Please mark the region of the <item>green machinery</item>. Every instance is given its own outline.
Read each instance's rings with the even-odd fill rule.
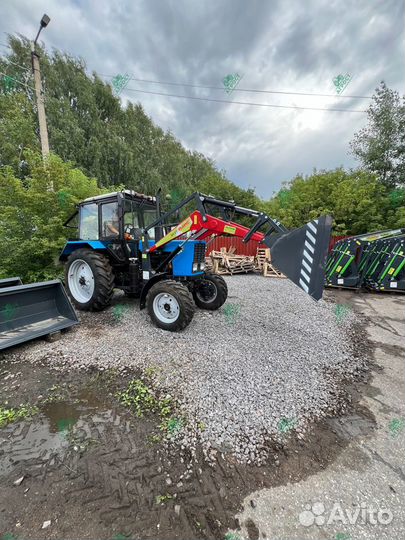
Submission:
[[[357,236],[344,239],[336,243],[327,260],[325,276],[327,286],[350,288],[356,288],[364,287],[376,290],[390,290],[405,291],[405,229],[396,229],[394,230],[380,231]]]

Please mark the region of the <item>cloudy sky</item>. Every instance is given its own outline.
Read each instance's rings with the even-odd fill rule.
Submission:
[[[348,153],[348,144],[354,133],[365,124],[366,115],[362,113],[287,109],[193,100],[136,92],[135,90],[274,105],[364,110],[370,100],[337,97],[332,79],[339,74],[351,74],[353,78],[342,95],[370,96],[380,80],[404,94],[405,88],[405,14],[405,0],[181,0],[2,0],[0,4],[0,42],[5,43],[7,33],[21,33],[29,37],[35,36],[39,20],[45,11],[52,20],[40,36],[46,46],[60,49],[85,58],[88,68],[106,76],[127,73],[136,79],[180,83],[179,86],[130,81],[121,99],[141,102],[154,121],[165,129],[170,129],[187,148],[197,150],[211,157],[230,179],[244,187],[254,187],[261,196],[270,197],[283,181],[291,179],[296,173],[310,173],[314,169],[331,168],[342,165],[349,167],[356,164]],[[222,87],[222,78],[231,72],[243,75],[239,88],[292,92],[333,94],[327,97],[235,91],[229,96],[221,89],[193,88],[185,84]]]

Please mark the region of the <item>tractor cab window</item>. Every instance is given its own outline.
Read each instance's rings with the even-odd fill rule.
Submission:
[[[99,238],[98,229],[98,208],[97,204],[93,203],[94,204],[86,204],[80,207],[80,239],[85,240],[95,240]]]
[[[152,223],[157,219],[157,214],[155,209],[144,209],[143,213],[144,225],[145,228]],[[155,229],[153,228],[148,231],[149,238],[153,240],[155,239]]]
[[[101,212],[102,228],[102,233],[104,238],[117,238],[119,235],[119,227],[118,206],[118,202],[111,202],[102,204]]]
[[[124,213],[124,232],[127,236],[129,234],[132,238],[136,238],[140,233],[141,226],[139,218],[139,210],[138,203],[129,200],[125,200]]]

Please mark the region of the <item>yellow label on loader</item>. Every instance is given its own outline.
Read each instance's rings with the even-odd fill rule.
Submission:
[[[226,233],[231,234],[235,234],[236,230],[236,227],[234,227],[226,225],[223,232]]]
[[[188,217],[182,222],[174,228],[165,236],[154,245],[157,247],[161,247],[159,246],[164,245],[180,236],[185,233],[188,232],[193,224],[191,217]]]
[[[340,271],[342,268],[342,266],[338,266],[336,270],[337,272],[341,272]]]
[[[392,275],[395,271],[396,269],[392,267],[388,272],[389,275]]]

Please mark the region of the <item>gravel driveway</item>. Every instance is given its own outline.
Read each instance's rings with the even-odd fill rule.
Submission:
[[[198,438],[208,456],[217,451],[232,453],[239,461],[260,463],[266,458],[268,451],[267,440],[282,440],[292,429],[302,438],[309,422],[336,410],[342,402],[341,376],[351,376],[359,369],[365,369],[364,361],[352,355],[351,345],[356,329],[356,317],[344,307],[323,300],[317,303],[287,280],[266,278],[254,275],[228,277],[229,296],[227,303],[217,312],[197,311],[192,324],[184,331],[175,335],[152,326],[146,311],[140,312],[136,300],[128,300],[117,293],[112,307],[101,313],[81,313],[82,324],[52,344],[41,340],[14,349],[3,357],[13,356],[33,362],[46,360],[57,366],[85,368],[89,366],[109,367],[156,368],[156,383],[179,400],[181,411],[188,421],[183,434],[183,444],[194,447]]]

